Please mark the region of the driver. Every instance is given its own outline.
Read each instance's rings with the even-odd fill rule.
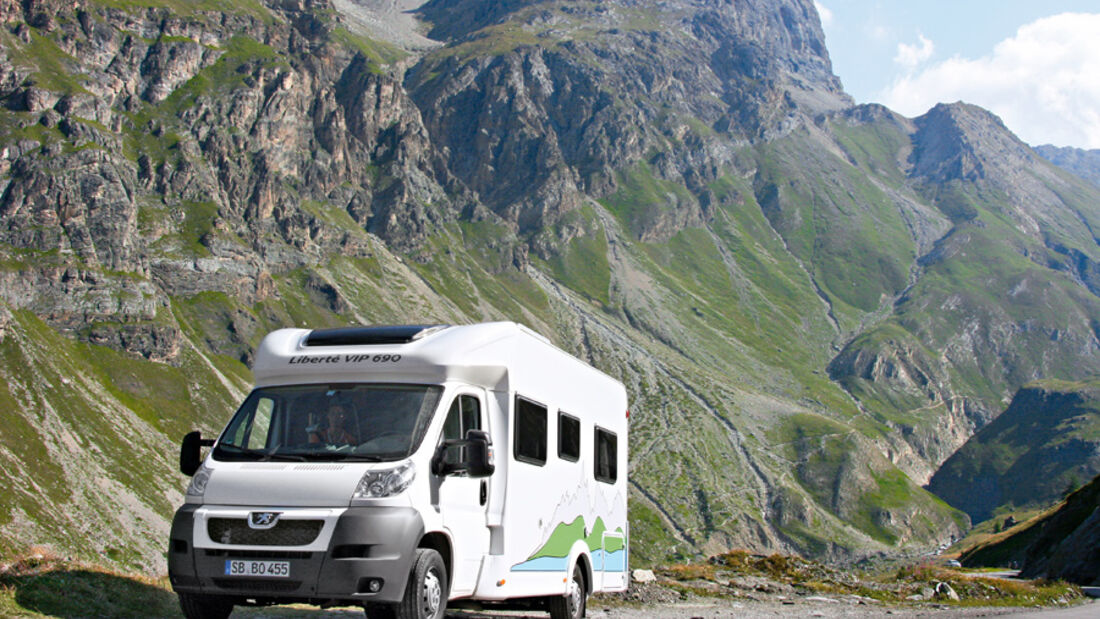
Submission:
[[[332,403],[326,412],[326,422],[319,427],[310,428],[310,443],[347,444],[357,444],[358,440],[346,427],[348,416],[346,408],[342,404]]]

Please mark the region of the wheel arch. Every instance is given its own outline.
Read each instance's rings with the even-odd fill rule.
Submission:
[[[447,572],[447,584],[449,589],[452,581],[454,572],[452,543],[449,537],[446,533],[439,531],[434,531],[425,534],[418,544],[417,548],[425,548],[434,550],[440,554]]]
[[[585,595],[591,595],[594,588],[594,577],[591,558],[586,547],[578,552],[571,566],[580,566],[582,571],[582,575],[584,579]],[[572,573],[572,568],[569,572]]]
[[[573,566],[581,566],[581,575],[584,576],[584,595],[592,595],[592,591],[594,587],[594,582],[592,570],[592,557],[587,545],[583,542],[576,542],[573,546],[573,559],[569,564],[569,574],[573,574]]]

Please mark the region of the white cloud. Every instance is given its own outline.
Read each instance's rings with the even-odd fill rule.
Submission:
[[[823,27],[826,28],[830,27],[833,23],[833,12],[821,3],[815,0],[814,5],[819,15]]]
[[[1020,27],[1015,36],[997,44],[991,54],[975,59],[956,57],[930,65],[916,72],[909,71],[879,96],[881,102],[905,115],[914,116],[922,114],[937,103],[961,100],[986,107],[1001,117],[1009,128],[1027,142],[1033,144],[1049,143],[1087,148],[1100,148],[1100,35],[1100,14],[1078,14],[1067,13],[1041,19]]]
[[[911,45],[900,43],[897,46],[897,53],[894,58],[894,62],[910,70],[915,69],[917,66],[931,58],[934,52],[934,46],[931,40],[927,39],[923,34],[918,33],[919,45]]]

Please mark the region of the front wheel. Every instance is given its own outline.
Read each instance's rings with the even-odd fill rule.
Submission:
[[[198,594],[178,593],[181,610],[187,619],[227,619],[233,610],[233,604],[230,599],[218,596]]]
[[[583,571],[579,562],[574,568],[567,595],[551,598],[548,603],[551,619],[580,619],[586,616],[586,601],[587,595]]]
[[[396,619],[443,619],[449,590],[448,577],[446,567],[439,553],[433,549],[419,548],[416,552],[416,556],[403,599],[396,606]]]

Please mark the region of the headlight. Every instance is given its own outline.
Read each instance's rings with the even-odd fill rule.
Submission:
[[[192,477],[191,481],[186,491],[186,495],[196,497],[202,497],[214,471],[207,467],[204,462]]]
[[[399,494],[409,487],[415,477],[415,468],[412,461],[407,461],[396,467],[387,469],[367,471],[360,480],[352,498],[356,499],[389,497]]]

